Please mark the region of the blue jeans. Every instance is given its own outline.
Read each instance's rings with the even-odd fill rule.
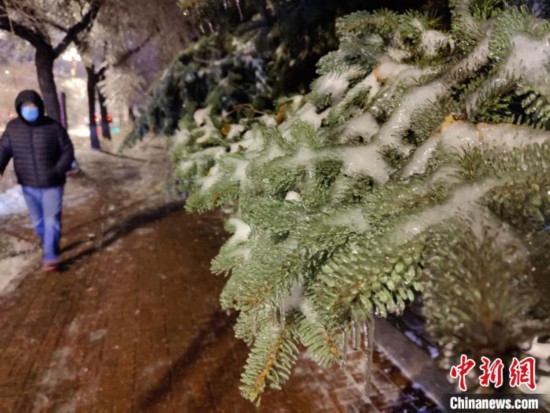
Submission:
[[[60,253],[61,225],[62,205],[64,186],[44,188],[38,188],[23,186],[22,190],[29,211],[30,217],[36,233],[43,245],[43,262],[45,263],[58,261]]]

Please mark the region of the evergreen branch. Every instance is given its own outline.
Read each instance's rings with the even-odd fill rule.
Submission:
[[[251,351],[244,371],[241,380],[242,382],[241,391],[244,397],[253,402],[259,404],[261,400],[261,396],[267,384],[275,388],[279,388],[283,382],[288,379],[293,365],[296,361],[298,352],[294,338],[296,326],[296,321],[290,318],[283,327],[279,327],[271,325],[267,325],[262,328]]]
[[[321,323],[316,320],[311,320],[301,314],[298,319],[297,333],[301,341],[311,354],[319,365],[324,366],[328,366],[342,360],[341,345],[337,340],[338,335],[335,330],[327,330]]]

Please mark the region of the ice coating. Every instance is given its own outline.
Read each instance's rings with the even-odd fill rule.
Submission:
[[[484,194],[499,183],[497,180],[486,180],[486,181],[469,185],[465,185],[456,190],[448,201],[442,204],[426,210],[408,219],[394,231],[391,239],[393,243],[401,244],[411,239],[415,236],[423,232],[430,227],[442,222],[447,219],[459,216],[467,217],[471,213],[479,209],[478,202]]]
[[[420,147],[416,150],[414,156],[404,169],[403,177],[424,173],[427,163],[438,148],[446,152],[456,152],[482,146],[489,148],[511,149],[537,143],[541,144],[550,140],[550,132],[535,130],[528,127],[509,124],[495,124],[481,123],[474,125],[465,121],[446,121],[442,126],[440,131],[432,136]]]
[[[401,103],[391,116],[389,120],[384,124],[380,130],[377,140],[379,146],[387,145],[391,145],[403,152],[408,152],[411,148],[402,141],[401,136],[410,126],[412,113],[420,107],[429,103],[434,102],[444,94],[447,90],[447,86],[438,80],[433,82],[419,87],[413,88],[407,92]]]

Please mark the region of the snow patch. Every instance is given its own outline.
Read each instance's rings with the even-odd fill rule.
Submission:
[[[88,337],[90,342],[96,342],[101,340],[106,336],[107,332],[107,330],[105,329],[101,329],[90,333]]]
[[[450,199],[446,202],[415,215],[398,227],[391,236],[391,241],[398,244],[404,243],[433,226],[449,218],[460,216],[467,216],[473,212],[479,214],[480,205],[478,203],[485,193],[498,184],[498,181],[492,180],[487,180],[483,182],[464,186],[456,190]]]
[[[330,220],[331,224],[338,226],[345,226],[359,234],[365,233],[369,229],[369,225],[367,221],[363,215],[361,208],[357,208],[337,214],[334,218]]]
[[[318,115],[315,105],[308,103],[299,109],[296,115],[300,120],[307,122],[313,125],[316,129],[320,128],[323,120],[328,116],[329,110],[326,110]]]
[[[71,347],[64,347],[54,352],[52,361],[48,369],[44,374],[40,382],[41,385],[50,388],[54,388],[63,381],[72,380],[76,378],[76,373],[69,366],[69,362],[72,352]]]
[[[347,76],[350,73],[346,73],[336,74],[330,73],[324,75],[320,77],[314,82],[313,87],[313,91],[321,95],[331,95],[333,102],[340,101],[349,86],[349,81],[347,80]]]
[[[489,57],[489,41],[487,37],[481,41],[469,55],[457,65],[453,69],[449,77],[451,79],[455,78],[460,80],[479,68],[487,62]]]
[[[292,310],[296,309],[300,309],[304,301],[303,288],[302,284],[299,282],[295,282],[292,287],[291,291],[289,295],[283,299],[282,308],[286,314],[287,313]]]
[[[535,143],[542,144],[550,139],[550,133],[546,131],[534,129],[529,127],[510,124],[493,124],[481,123],[477,125],[477,130],[481,141],[488,145],[496,147],[503,147],[512,149]]]
[[[240,219],[236,218],[230,218],[228,221],[228,225],[234,227],[235,231],[226,244],[229,245],[236,245],[245,242],[249,239],[251,232],[251,227]]]
[[[286,194],[285,201],[296,202],[300,202],[302,201],[302,197],[298,192],[292,191],[290,191]]]
[[[463,121],[453,121],[444,123],[439,132],[431,137],[420,147],[416,151],[411,160],[404,169],[403,177],[424,173],[427,163],[438,148],[448,152],[461,150],[482,146],[495,149],[512,149],[535,143],[541,144],[550,140],[550,133],[528,127],[509,124],[494,124],[480,123],[476,125]]]
[[[353,91],[354,91],[368,87],[370,88],[368,98],[371,99],[380,91],[381,86],[376,77],[374,73],[371,73],[363,80],[355,86],[352,90]]]
[[[235,167],[232,178],[242,183],[246,182],[247,180],[247,176],[246,172],[249,164],[249,161],[245,160],[241,160],[235,159],[233,161],[235,165]]]
[[[353,118],[346,123],[345,129],[343,133],[343,137],[353,137],[360,136],[367,140],[376,134],[379,130],[379,126],[376,120],[372,114],[367,112],[357,117]]]
[[[5,216],[22,213],[26,211],[27,209],[21,186],[17,185],[3,193],[0,193],[0,217]]]
[[[388,60],[382,59],[383,60],[380,65],[375,68],[373,72],[378,82],[384,83],[389,79],[398,75],[407,69],[411,68],[411,66],[407,64],[398,63],[392,60]]]
[[[391,116],[389,120],[382,126],[377,140],[379,145],[392,145],[402,152],[408,153],[410,149],[410,145],[406,145],[401,141],[401,136],[410,126],[412,113],[420,107],[432,102],[434,102],[446,92],[447,88],[443,83],[436,81],[426,85],[414,88],[407,93],[398,107]]]
[[[550,36],[547,36],[540,40],[520,34],[513,37],[514,47],[512,51],[502,66],[504,70],[511,72],[515,75],[524,79],[529,83],[541,87],[546,96],[550,95],[548,64],[550,63]]]
[[[199,109],[194,112],[193,117],[194,120],[198,128],[204,125],[207,119],[210,115],[212,108],[211,106],[206,107],[208,108]]]
[[[29,254],[23,254],[6,258],[0,260],[0,297],[8,294],[15,290],[26,274],[32,270],[34,263],[40,260],[41,253],[38,250]]]
[[[230,153],[236,153],[246,149],[247,152],[252,151],[261,151],[263,148],[263,141],[254,133],[247,132],[243,139],[230,145]]]
[[[436,56],[442,48],[448,45],[453,49],[454,47],[454,43],[448,36],[443,33],[439,31],[433,30],[423,31],[421,37],[421,46],[425,55],[432,57]]]
[[[201,186],[201,190],[204,192],[211,188],[218,181],[224,177],[224,173],[220,171],[220,166],[217,164],[210,169],[206,177],[199,178],[198,180]]]
[[[229,139],[233,139],[237,137],[243,133],[246,129],[247,128],[243,125],[238,125],[234,124],[236,125],[230,125],[230,130],[226,138]]]
[[[382,184],[388,181],[391,170],[378,151],[378,148],[374,145],[364,145],[366,146],[361,146],[342,148],[339,149],[343,163],[344,174],[351,175],[363,174],[372,177],[377,183]]]

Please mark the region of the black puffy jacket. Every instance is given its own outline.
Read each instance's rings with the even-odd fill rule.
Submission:
[[[9,122],[0,141],[0,174],[3,174],[6,167],[13,156],[15,171],[20,185],[40,188],[64,185],[66,178],[66,173],[71,167],[74,157],[74,151],[72,143],[64,127],[54,120],[44,115],[44,104],[38,93],[27,89],[19,94],[15,103],[19,117]],[[31,123],[24,120],[21,114],[22,103],[31,101],[40,109],[40,116],[37,121]]]

